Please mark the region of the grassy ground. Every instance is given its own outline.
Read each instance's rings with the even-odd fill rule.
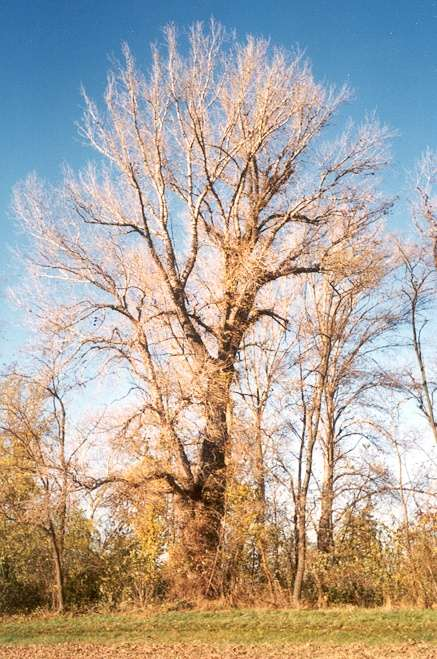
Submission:
[[[225,611],[199,611],[109,615],[93,614],[76,616],[28,617],[3,618],[0,622],[0,657],[150,657],[334,657],[437,657],[437,611],[403,610],[394,611],[353,609],[339,610],[308,611],[239,610]]]

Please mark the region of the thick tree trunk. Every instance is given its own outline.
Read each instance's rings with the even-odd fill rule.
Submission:
[[[180,498],[176,501],[176,541],[170,552],[170,578],[173,592],[175,596],[191,599],[196,598],[211,598],[216,597],[220,594],[222,587],[220,572],[220,544],[222,524],[224,509],[224,496],[221,487],[216,489],[208,488],[197,501],[192,499]]]
[[[177,531],[176,544],[172,551],[171,566],[176,568],[171,577],[175,591],[191,596],[212,598],[220,595],[223,589],[220,566],[220,549],[228,472],[226,464],[226,453],[228,449],[228,438],[229,392],[232,374],[226,373],[223,377],[211,378],[206,409],[206,418],[205,435],[201,449],[199,472],[193,489],[185,496],[179,496],[177,503]]]
[[[182,542],[182,548],[175,549],[180,561],[179,575],[183,577],[172,581],[180,591],[178,583],[183,585],[183,591],[187,594],[187,588],[196,596],[212,598],[222,594],[225,587],[221,574],[220,555],[223,520],[225,512],[225,499],[229,472],[226,459],[229,451],[230,421],[232,411],[231,388],[235,373],[234,368],[237,352],[248,325],[248,320],[255,296],[255,288],[247,295],[239,309],[235,311],[232,293],[228,295],[228,304],[224,312],[224,320],[217,359],[204,362],[202,354],[198,373],[203,373],[207,368],[207,383],[204,402],[205,428],[200,454],[199,467],[193,488],[180,499],[181,518],[179,537]]]

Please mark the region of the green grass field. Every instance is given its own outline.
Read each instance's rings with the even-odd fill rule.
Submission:
[[[110,645],[125,643],[155,643],[166,644],[195,642],[217,644],[303,644],[308,643],[340,645],[358,643],[374,646],[419,642],[437,644],[437,611],[407,610],[386,611],[382,610],[317,610],[255,610],[201,611],[106,615],[99,614],[54,616],[50,617],[12,617],[0,619],[0,646],[49,645],[64,643],[88,643]]]

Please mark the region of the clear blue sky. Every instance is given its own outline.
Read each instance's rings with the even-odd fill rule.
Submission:
[[[15,182],[34,169],[45,178],[57,177],[63,161],[79,167],[92,154],[79,143],[74,125],[81,115],[80,84],[96,97],[102,93],[110,55],[119,55],[121,41],[128,42],[139,60],[148,58],[148,43],[160,38],[161,27],[171,21],[183,26],[213,16],[242,35],[248,32],[270,36],[273,42],[286,46],[299,45],[307,51],[317,77],[335,83],[347,82],[355,89],[357,99],[349,111],[355,118],[375,109],[381,119],[400,133],[393,145],[394,163],[389,187],[403,187],[405,170],[410,169],[426,145],[437,149],[437,0],[292,0],[231,0],[227,2],[207,0],[58,0],[0,0],[0,278],[8,272],[10,259],[7,246],[19,241],[8,213],[11,189]]]

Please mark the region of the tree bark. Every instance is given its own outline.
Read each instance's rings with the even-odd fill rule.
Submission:
[[[297,502],[296,521],[296,531],[295,535],[296,547],[296,569],[293,587],[293,601],[295,605],[299,606],[300,602],[306,565],[306,495],[304,496],[300,496]]]
[[[332,518],[333,508],[333,472],[326,474],[322,489],[321,498],[321,509],[318,528],[317,539],[317,546],[320,552],[329,553],[333,550],[333,522]]]
[[[225,498],[228,474],[226,462],[226,454],[229,444],[228,420],[230,401],[230,385],[233,375],[229,372],[210,379],[206,406],[206,415],[205,436],[202,443],[199,469],[193,488],[177,498],[177,531],[176,544],[172,551],[171,565],[177,567],[172,577],[173,587],[179,594],[190,595],[211,598],[218,596],[223,588],[220,572],[219,557],[223,519],[225,510]]]
[[[64,574],[61,554],[55,531],[51,524],[49,535],[52,548],[53,571],[54,581],[53,602],[55,610],[60,613],[64,612],[65,604],[64,581]]]
[[[257,496],[257,524],[258,528],[257,533],[257,543],[263,571],[267,580],[273,603],[276,605],[277,599],[275,585],[271,570],[269,565],[267,551],[268,545],[266,535],[266,495],[265,466],[263,445],[262,432],[262,421],[263,407],[260,402],[258,393],[257,407],[255,413],[255,476]]]
[[[334,461],[335,439],[334,430],[328,417],[328,428],[325,439],[324,472],[323,482],[321,496],[321,508],[317,536],[317,546],[320,551],[326,553],[330,553],[333,548],[333,513],[334,491]]]
[[[171,581],[171,588],[175,596],[189,599],[198,597],[211,598],[219,596],[222,587],[219,566],[219,557],[223,510],[222,503],[224,499],[221,494],[210,490],[197,501],[179,497],[176,502],[176,534],[175,543],[170,552],[169,576]]]

